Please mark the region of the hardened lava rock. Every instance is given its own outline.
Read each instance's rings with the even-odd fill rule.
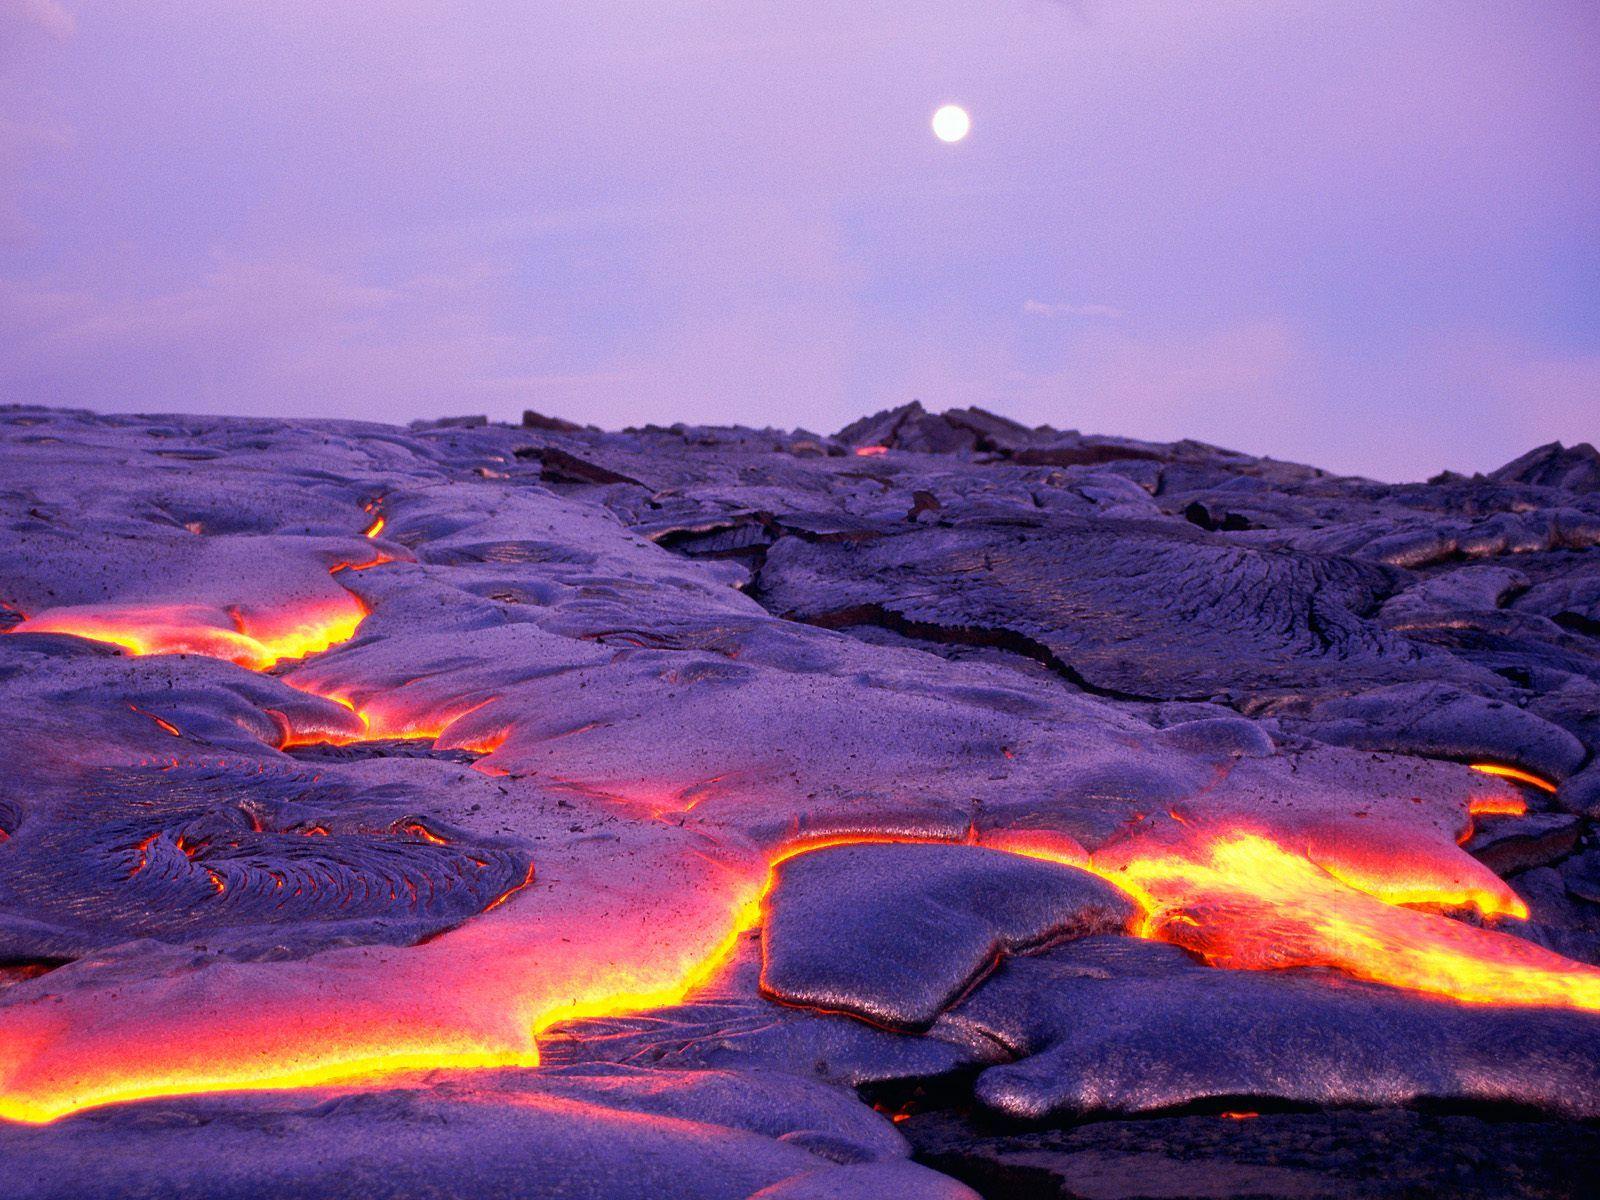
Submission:
[[[812,1200],[862,1197],[1584,1195],[1600,1109],[1600,843],[1600,495],[1592,446],[1542,446],[1490,475],[1387,485],[1187,441],[1153,443],[912,404],[863,418],[835,434],[675,425],[606,432],[536,415],[514,427],[467,416],[411,425],[0,409],[0,1136],[0,1192],[31,1198],[438,1196]]]
[[[762,988],[767,995],[789,1003],[854,1014],[892,1029],[924,1030],[968,988],[1005,956],[1082,935],[1124,931],[1138,913],[1135,903],[1104,881],[1076,868],[972,846],[867,844],[817,850],[781,863],[768,902]]]
[[[0,1161],[31,1164],[7,1185],[16,1200],[63,1200],[90,1195],[113,1199],[160,1195],[182,1200],[279,1196],[307,1200],[336,1200],[355,1195],[393,1200],[423,1196],[514,1197],[518,1200],[617,1200],[622,1197],[692,1197],[718,1200],[783,1197],[871,1200],[890,1195],[927,1200],[975,1200],[976,1192],[909,1160],[909,1148],[888,1122],[840,1092],[791,1076],[686,1071],[666,1080],[642,1071],[606,1068],[440,1081],[429,1087],[350,1096],[288,1092],[203,1099],[178,1106],[156,1103],[82,1114],[49,1127],[0,1127]]]
[[[1033,657],[1095,693],[1123,698],[1198,699],[1239,690],[1302,685],[1334,662],[1377,682],[1452,674],[1453,665],[1364,619],[1399,583],[1381,568],[1340,558],[1286,554],[1234,545],[1185,523],[1057,520],[1034,525],[975,521],[948,528],[897,530],[865,546],[788,540],[770,551],[759,579],[764,599],[776,611],[829,627],[877,624],[938,640],[993,645]]]
[[[1600,1060],[1590,1050],[1600,1031],[1600,1016],[1554,1009],[1515,1010],[1453,1003],[1353,982],[1319,971],[1222,971],[1197,964],[1175,947],[1128,939],[1093,938],[1008,963],[945,1019],[944,1036],[999,1042],[1016,1058],[983,1072],[974,1088],[977,1099],[992,1110],[1021,1120],[1133,1114],[1181,1108],[1198,1102],[1243,1100],[1317,1106],[1406,1104],[1443,1098],[1521,1106],[1585,1119],[1600,1113]]]
[[[90,772],[69,794],[48,805],[28,805],[11,821],[6,852],[0,859],[0,956],[11,959],[68,958],[142,937],[241,953],[267,949],[304,954],[337,942],[410,943],[462,923],[529,879],[533,866],[523,851],[459,832],[412,813],[396,797],[318,786],[307,773],[295,771],[242,778],[228,769],[144,768]]]
[[[1591,1125],[1552,1121],[1532,1115],[1445,1113],[1396,1109],[1296,1112],[1224,1107],[1205,1114],[1096,1123],[1052,1129],[1007,1129],[942,1112],[913,1116],[901,1125],[921,1160],[992,1197],[1080,1196],[1106,1200],[1214,1200],[1218,1197],[1270,1197],[1300,1200],[1405,1200],[1446,1196],[1459,1200],[1574,1200],[1589,1193],[1589,1165],[1600,1156],[1600,1130]]]

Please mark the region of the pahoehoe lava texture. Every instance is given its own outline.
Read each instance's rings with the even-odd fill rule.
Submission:
[[[532,414],[522,423],[361,424],[0,409],[0,1104],[0,1189],[33,1198],[343,1196],[783,1198],[1584,1195],[1600,1092],[1600,455],[1587,445],[1539,447],[1488,476],[1386,485],[1190,442],[1152,444],[911,405],[858,420],[837,434],[678,426],[607,433]]]
[[[258,948],[307,953],[337,939],[405,943],[438,933],[481,911],[527,877],[532,865],[522,852],[475,839],[448,836],[397,806],[395,800],[320,788],[299,772],[241,782],[224,772],[153,768],[90,772],[72,797],[46,812],[14,818],[6,854],[0,860],[0,956],[14,959],[68,957],[142,937],[242,951]]]
[[[1133,919],[1137,907],[1113,887],[1083,870],[972,846],[867,844],[818,850],[781,863],[768,903],[762,989],[772,998],[832,1011],[848,1012],[893,1029],[925,1030],[960,994],[1005,955],[1020,953],[1078,935],[1123,931]]]
[[[769,554],[760,577],[764,598],[778,611],[833,628],[871,622],[929,637],[998,645],[1037,657],[1093,691],[1120,698],[1203,699],[1244,689],[1293,686],[1332,663],[1347,663],[1373,680],[1415,676],[1432,656],[1362,618],[1397,586],[1384,568],[1344,559],[1231,546],[1184,525],[1107,520],[1092,524],[1062,519],[1036,529],[982,521],[949,529],[907,529],[862,547],[789,541]]]

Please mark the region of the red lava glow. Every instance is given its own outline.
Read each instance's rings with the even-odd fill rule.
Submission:
[[[1552,794],[1557,791],[1557,785],[1540,777],[1511,766],[1485,762],[1470,764],[1471,769],[1487,774],[1508,779],[1531,786]]]
[[[117,645],[133,655],[196,654],[228,660],[252,670],[265,670],[282,660],[303,658],[350,639],[365,618],[367,610],[355,596],[345,593],[297,612],[249,618],[235,613],[231,625],[222,625],[223,613],[204,605],[84,605],[47,610],[16,625],[11,632],[59,633]]]
[[[1396,863],[1397,872],[1410,877],[1402,887],[1375,887],[1363,879],[1338,876],[1260,833],[1232,830],[1197,836],[1177,845],[1159,846],[1140,838],[1105,849],[1095,856],[1093,870],[1139,899],[1145,911],[1141,935],[1184,945],[1214,966],[1237,969],[1328,967],[1359,979],[1475,1004],[1565,1007],[1600,1012],[1600,970],[1569,960],[1516,937],[1408,906],[1427,900],[1414,864]],[[1459,892],[1449,884],[1430,900],[1441,907],[1458,907]]]
[[[251,670],[265,671],[281,661],[301,659],[352,639],[368,612],[358,597],[341,588],[328,597],[276,612],[255,612],[184,603],[85,604],[48,609],[15,625],[10,632],[58,633],[113,644],[134,655],[196,654],[227,660]],[[376,549],[371,557],[359,562],[338,562],[329,569],[330,576],[346,570],[359,571],[395,560]],[[376,537],[386,523],[379,515],[364,533],[367,538]]]
[[[174,737],[181,737],[181,731],[171,723],[129,702],[128,709],[150,720],[165,732]]]
[[[379,515],[363,533],[366,538],[376,538],[386,525],[386,519]]]
[[[1077,840],[1063,833],[1046,830],[1012,830],[991,832],[983,837],[982,844],[995,849],[1084,869],[1092,869],[1090,855]]]
[[[323,729],[293,730],[282,744],[282,748],[318,744],[340,745],[381,740],[417,740],[438,741],[451,724],[491,703],[495,696],[469,704],[454,706],[441,712],[433,709],[412,713],[380,701],[361,707],[346,696],[333,692],[319,691],[286,677],[285,683],[307,693],[334,702],[354,713],[361,723],[363,730],[359,734]],[[478,742],[456,744],[451,747],[487,755],[502,745],[507,735],[503,732]]]
[[[336,564],[330,568],[330,574],[336,574],[344,570],[361,571],[396,561],[393,556],[380,552],[375,552],[371,558],[358,562],[343,561]]]
[[[864,457],[877,456],[887,453],[887,447],[879,445],[870,445],[856,448],[855,455]]]
[[[625,1015],[678,1003],[724,968],[742,935],[759,924],[778,862],[828,845],[944,840],[838,834],[787,847],[771,855],[764,870],[716,864],[698,851],[674,851],[659,864],[682,885],[667,904],[609,902],[580,921],[571,913],[572,893],[530,887],[532,874],[488,906],[492,913],[426,945],[390,952],[335,953],[319,967],[310,963],[218,964],[197,975],[150,984],[136,995],[113,983],[116,1000],[92,992],[67,1007],[46,1002],[0,1011],[0,1118],[41,1123],[82,1108],[148,1097],[250,1089],[372,1084],[418,1070],[538,1065],[538,1036],[555,1024],[581,1018]],[[1354,977],[1468,1003],[1561,1006],[1600,1011],[1600,973],[1508,935],[1400,905],[1342,879],[1263,834],[1233,829],[1204,834],[1184,825],[1170,845],[1141,835],[1088,854],[1072,838],[1043,831],[999,832],[979,844],[1089,869],[1137,899],[1144,913],[1136,933],[1182,945],[1219,968],[1329,967]],[[181,1036],[169,1014],[183,1011]],[[263,995],[277,1015],[262,1015]]]
[[[684,895],[656,903],[645,890],[618,892],[573,923],[571,894],[532,891],[526,878],[489,906],[492,912],[440,938],[403,950],[370,949],[331,952],[314,962],[224,963],[158,980],[105,984],[0,1010],[0,1119],[41,1124],[85,1108],[155,1097],[266,1089],[373,1085],[424,1070],[538,1066],[537,1037],[553,1025],[570,1020],[626,1014],[677,1004],[726,965],[741,935],[760,920],[761,876],[696,854],[671,869],[686,886]],[[529,907],[517,915],[512,901]]]
[[[397,827],[398,831],[406,833],[430,844],[439,845],[446,845],[450,844],[448,839],[436,834],[418,821],[413,820],[402,823]],[[531,872],[528,880],[531,880]]]
[[[1469,803],[1469,812],[1472,816],[1497,815],[1522,816],[1527,814],[1528,808],[1526,800],[1520,796],[1508,794],[1501,796],[1485,796],[1473,798]]]

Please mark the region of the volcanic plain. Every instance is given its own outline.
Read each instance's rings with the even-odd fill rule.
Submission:
[[[977,408],[931,413],[913,403],[833,433],[677,426],[606,432],[531,413],[518,426],[449,418],[410,426],[0,408],[0,1194],[17,1198],[413,1197],[740,1200],[1576,1196],[1600,1192],[1600,460],[1591,445],[1539,447],[1489,474],[1390,485],[1191,442],[1155,443],[1021,425]]]

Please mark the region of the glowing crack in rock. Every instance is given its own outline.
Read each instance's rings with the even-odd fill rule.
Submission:
[[[1557,791],[1556,785],[1545,779],[1526,771],[1506,765],[1490,763],[1472,763],[1472,769],[1483,773],[1508,779],[1531,786],[1552,794]]]

